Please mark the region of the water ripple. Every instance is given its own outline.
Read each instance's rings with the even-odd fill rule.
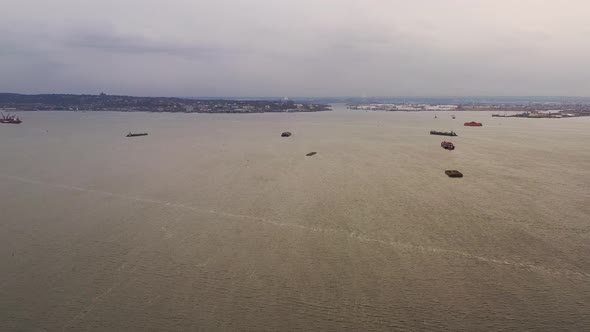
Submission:
[[[360,242],[411,251],[416,251],[425,253],[453,255],[491,264],[510,266],[540,273],[556,276],[563,276],[590,279],[590,274],[579,271],[564,269],[554,269],[531,263],[512,260],[493,258],[456,250],[417,245],[395,241],[391,241],[372,238],[366,236],[358,233],[345,230],[327,228],[308,226],[297,224],[281,222],[265,218],[208,209],[178,203],[122,194],[79,187],[62,184],[51,183],[10,175],[0,174],[0,177],[26,183],[49,187],[57,188],[114,197],[121,199],[154,204],[172,208],[187,210],[216,215],[224,217],[249,220],[281,227],[301,230],[314,233],[333,234],[343,235]]]

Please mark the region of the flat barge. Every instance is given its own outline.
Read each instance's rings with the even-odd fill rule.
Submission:
[[[431,130],[430,133],[432,135],[452,136],[459,136],[453,131],[447,132],[443,132]]]
[[[482,123],[473,121],[471,122],[466,122],[465,121],[464,126],[466,126],[481,127],[482,125]]]
[[[455,178],[462,178],[463,176],[463,174],[457,170],[446,170],[445,173],[448,177]]]
[[[147,133],[133,133],[129,132],[126,136],[127,137],[131,137],[146,136],[149,134]]]
[[[454,144],[452,142],[444,141],[442,142],[441,143],[441,147],[448,150],[454,150],[455,148]]]

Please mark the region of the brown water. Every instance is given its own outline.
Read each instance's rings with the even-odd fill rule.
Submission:
[[[28,330],[305,330],[358,331],[373,330],[590,330],[590,119],[537,119],[490,118],[490,113],[458,113],[455,121],[446,113],[398,113],[347,111],[340,105],[330,113],[229,115],[62,112],[22,113],[23,125],[0,127],[0,331]],[[445,137],[428,135],[430,129],[458,131],[452,153],[438,146]],[[443,170],[458,169],[466,175],[461,179],[449,179]],[[150,132],[148,137],[124,138],[129,131]],[[483,121],[483,128],[462,127],[463,121]],[[284,129],[295,133],[290,139],[279,136]]]

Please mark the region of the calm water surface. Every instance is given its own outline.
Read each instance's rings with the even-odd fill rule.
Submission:
[[[408,113],[349,111],[338,105],[333,112],[302,114],[262,114],[236,115],[63,112],[21,113],[22,126],[0,126],[0,331],[62,330],[204,330],[328,330],[332,331],[451,330],[589,330],[590,322],[590,119],[531,119],[491,118],[489,113],[456,112],[456,121],[447,113]],[[428,135],[430,129],[457,131],[460,136],[452,139],[458,149],[451,152],[439,148],[444,137]],[[466,175],[462,180],[445,177],[444,169],[458,169]],[[124,138],[128,131],[149,132],[148,137]],[[483,128],[462,127],[463,121],[483,121]],[[286,140],[279,135],[287,129],[295,134]]]

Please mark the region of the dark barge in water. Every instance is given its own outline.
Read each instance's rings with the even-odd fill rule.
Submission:
[[[457,170],[446,170],[445,173],[448,177],[455,178],[462,178],[463,176],[463,174]]]
[[[454,131],[446,132],[442,132],[431,130],[430,133],[431,135],[435,135],[452,136],[458,136]]]
[[[454,150],[455,148],[454,144],[452,142],[444,141],[442,142],[441,143],[441,147],[448,150]]]
[[[133,137],[142,136],[146,136],[149,134],[147,133],[133,133],[129,132],[126,136],[127,137]]]

